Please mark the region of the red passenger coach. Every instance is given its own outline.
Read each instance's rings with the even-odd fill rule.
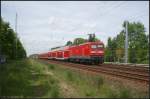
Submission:
[[[58,54],[54,51],[55,52],[51,52],[52,57],[51,55],[52,60],[53,59],[56,59],[56,54]]]
[[[48,59],[51,59],[52,55],[52,53],[50,52],[48,52]]]
[[[48,53],[42,53],[44,54],[40,54],[39,53],[38,58],[43,59],[48,59],[49,55],[48,57]]]
[[[57,59],[62,59],[63,57],[63,51],[58,51],[57,54]]]
[[[59,48],[58,48],[50,51],[51,57],[48,58],[50,59],[63,60],[67,60],[69,57],[69,49],[68,51],[69,47],[70,46],[64,46]]]

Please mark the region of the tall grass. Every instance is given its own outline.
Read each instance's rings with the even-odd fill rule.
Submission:
[[[15,62],[11,62],[11,64],[4,64],[0,66],[1,68],[0,77],[1,75],[0,83],[1,81],[1,91],[0,96],[16,96],[21,95],[19,96],[25,95],[28,93],[24,91],[26,90],[24,89],[30,89],[29,83],[30,83],[28,79],[30,79],[30,74],[27,72],[29,71],[28,68],[30,67],[24,68],[28,65],[26,64],[22,61],[21,63],[18,61]],[[30,94],[30,91],[29,92]]]
[[[96,76],[93,81],[94,86],[97,86],[95,87],[100,88],[104,83],[104,81],[102,77],[98,76]]]
[[[48,92],[50,92],[49,96],[46,97],[57,97],[59,96],[59,92],[58,83],[54,78],[49,75],[45,74],[46,70],[44,67],[44,65],[37,62],[33,60],[26,59],[24,60],[12,61],[6,64],[4,64],[0,66],[0,96],[4,96],[19,97],[41,97],[45,96]]]
[[[122,88],[118,91],[120,92],[119,95],[120,98],[132,98],[131,91],[129,89],[125,88]]]
[[[48,67],[49,69],[54,70],[55,68],[56,67],[52,64],[49,64]]]
[[[105,84],[104,79],[100,76],[96,75],[94,76],[93,74],[93,76],[89,74],[77,71],[76,70],[66,69],[60,66],[57,66],[57,71],[53,71],[57,74],[54,75],[60,77],[60,78],[65,80],[67,84],[74,86],[81,97],[93,97],[110,98],[122,98],[120,97],[127,98],[125,97],[129,98],[130,96],[130,92],[129,92],[122,87],[122,89],[120,92],[119,88],[117,91],[110,87],[110,85]]]
[[[49,70],[53,72],[56,78],[57,77],[59,81],[60,84],[62,82],[60,81],[65,81],[66,84],[70,86],[75,90],[76,96],[76,97],[80,97],[89,98],[89,97],[94,98],[132,98],[133,96],[136,97],[140,97],[140,95],[134,96],[135,94],[132,93],[130,89],[122,85],[118,87],[117,85],[112,83],[112,85],[109,84],[105,82],[105,79],[99,75],[92,75],[88,73],[85,72],[72,69],[65,68],[61,66],[57,65],[58,66],[51,64],[50,65],[54,66],[55,69],[51,69],[51,67],[49,67]],[[60,97],[60,93],[61,91],[58,87],[54,86],[56,87],[54,91],[52,96]],[[49,64],[45,63],[46,64],[49,66]],[[55,90],[59,90],[58,92],[56,91]],[[113,84],[113,88],[112,86]],[[145,97],[144,95],[143,97]]]
[[[66,77],[69,81],[73,81],[74,80],[73,73],[70,71],[66,71]]]
[[[59,96],[59,86],[56,84],[52,86],[51,95],[51,97],[56,98],[60,97]]]

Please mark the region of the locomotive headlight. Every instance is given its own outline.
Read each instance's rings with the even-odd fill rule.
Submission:
[[[98,53],[105,53],[102,51],[98,51]]]
[[[91,53],[96,53],[96,51],[91,51]]]
[[[91,51],[91,53],[98,53],[103,54],[105,52],[101,51]]]

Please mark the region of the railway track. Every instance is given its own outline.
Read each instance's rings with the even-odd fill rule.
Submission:
[[[101,73],[110,75],[120,77],[126,79],[134,80],[142,82],[146,82],[148,85],[149,81],[149,72],[148,70],[144,68],[144,69],[137,67],[138,68],[134,67],[132,67],[126,66],[128,67],[119,66],[109,65],[104,64],[100,66],[95,65],[94,67],[94,65],[90,66],[92,65],[87,65],[72,63],[65,62],[61,61],[47,60],[48,62],[52,63],[66,66],[76,68],[85,70],[97,73]]]
[[[102,67],[109,68],[113,68],[125,70],[130,70],[139,72],[143,73],[141,72],[149,73],[149,69],[150,68],[146,67],[132,66],[125,65],[121,65],[109,64],[105,64],[103,65],[99,65]]]

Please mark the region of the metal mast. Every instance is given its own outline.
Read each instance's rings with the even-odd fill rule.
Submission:
[[[16,46],[15,50],[16,54],[16,58],[17,60],[17,38],[18,40],[17,36],[18,38],[17,31],[17,17],[18,17],[16,12],[16,15],[15,26],[16,38],[15,42],[16,44],[15,44]]]
[[[125,63],[129,62],[128,61],[128,22],[126,20],[125,31],[126,34],[125,35]]]

